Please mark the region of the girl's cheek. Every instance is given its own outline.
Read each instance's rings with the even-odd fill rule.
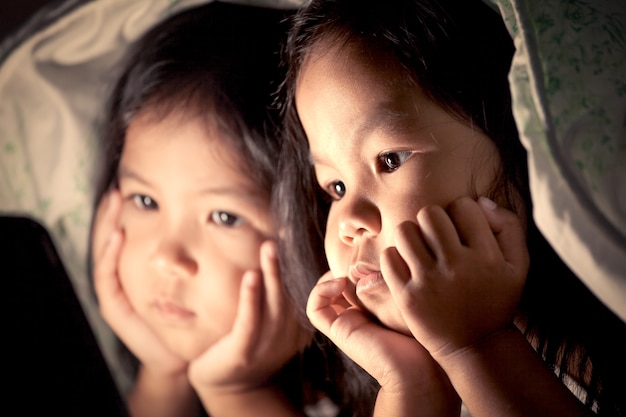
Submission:
[[[324,244],[326,256],[330,269],[334,277],[339,277],[344,276],[348,273],[346,265],[348,261],[343,259],[347,257],[346,250],[348,248],[342,248],[338,234],[327,231]]]
[[[260,252],[261,244],[265,241],[265,237],[259,233],[252,236],[247,236],[236,239],[212,239],[210,244],[207,244],[207,251],[214,255],[204,258],[208,268],[213,269],[217,269],[221,267],[225,264],[237,270],[237,275],[246,270],[259,270],[261,267],[261,257]]]
[[[155,234],[159,229],[159,218],[155,212],[140,210],[136,207],[132,201],[126,201],[122,206],[119,221],[119,225],[124,231],[126,241],[133,238],[143,237],[148,238],[154,238]]]

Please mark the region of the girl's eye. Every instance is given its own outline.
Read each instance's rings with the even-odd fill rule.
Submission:
[[[210,213],[210,220],[216,224],[229,227],[233,227],[238,226],[244,223],[244,219],[236,215],[223,211],[214,211]]]
[[[414,152],[408,151],[399,151],[397,152],[388,152],[384,153],[379,156],[379,160],[382,165],[383,171],[388,172],[392,172],[397,170]]]
[[[329,183],[326,188],[325,190],[329,195],[332,199],[334,201],[340,200],[345,194],[346,190],[345,184],[341,181],[334,181],[330,183]]]
[[[132,196],[133,203],[139,208],[145,210],[158,210],[158,205],[155,200],[146,195],[136,194]]]

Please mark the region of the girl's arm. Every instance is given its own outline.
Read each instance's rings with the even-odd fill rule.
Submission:
[[[94,282],[100,310],[102,316],[116,334],[142,363],[137,379],[127,399],[129,411],[133,417],[175,417],[196,416],[199,410],[198,401],[187,379],[186,371],[187,367],[186,362],[169,352],[152,331],[135,312],[127,298],[120,283],[117,271],[118,260],[123,243],[123,234],[117,225],[122,199],[117,191],[111,191],[99,205],[94,226],[93,245],[94,267]]]
[[[492,416],[569,416],[576,417],[595,415],[578,400],[543,362],[519,330],[515,328],[509,328],[496,333],[468,348],[437,359],[448,375],[469,409],[473,417]]]
[[[429,352],[445,372],[473,416],[582,416],[588,411],[545,365],[512,321],[525,283],[529,262],[523,228],[517,216],[485,199],[477,201],[463,197],[445,209],[435,206],[422,209],[417,216],[417,223],[403,223],[396,233],[396,247],[386,250],[381,259],[381,268],[396,303],[414,336]]]
[[[269,416],[286,417],[301,416],[289,402],[274,382],[274,377],[298,352],[310,338],[303,330],[292,312],[281,285],[275,243],[266,241],[261,248],[261,273],[257,271],[247,271],[242,280],[237,314],[231,331],[189,365],[189,378],[208,413],[213,417],[224,417]]]
[[[226,392],[220,392],[208,393],[201,397],[206,409],[212,417],[253,417],[261,416],[284,417],[303,417],[303,414],[297,411],[284,396],[278,387],[269,385],[264,387],[257,387],[248,391]]]
[[[375,322],[358,307],[351,305],[343,295],[348,285],[353,285],[347,278],[334,279],[329,271],[321,278],[309,297],[307,305],[307,314],[313,325],[328,337],[343,351],[377,380],[381,387],[376,400],[374,416],[389,417],[411,416],[434,417],[459,416],[460,410],[460,401],[445,373],[429,354],[415,339],[383,327]]]

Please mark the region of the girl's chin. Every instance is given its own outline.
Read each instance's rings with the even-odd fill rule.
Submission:
[[[165,346],[169,351],[182,360],[186,362],[190,362],[198,358],[213,346],[217,342],[214,340],[209,340],[196,341],[188,340],[184,341],[182,337],[178,337],[173,339],[163,340]]]

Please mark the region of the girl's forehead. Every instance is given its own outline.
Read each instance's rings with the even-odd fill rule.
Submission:
[[[234,169],[245,163],[236,145],[236,141],[241,139],[233,138],[231,133],[221,126],[216,116],[209,111],[202,114],[195,112],[186,112],[182,110],[173,110],[166,113],[144,109],[131,120],[126,133],[124,149],[132,145],[142,147],[149,146],[162,144],[175,145],[176,148],[188,146],[189,134],[201,139],[196,146],[200,146],[209,155],[221,163]],[[139,138],[140,142],[132,144],[128,141],[137,141]],[[191,131],[190,126],[195,126]]]
[[[203,118],[193,117],[172,113],[163,119],[158,120],[148,115],[135,118],[127,129],[126,141],[120,162],[120,169],[127,169],[133,166],[137,169],[160,170],[183,173],[192,177],[196,176],[201,183],[203,178],[209,180],[229,177],[232,183],[253,190],[261,190],[258,177],[242,155],[236,144],[237,139],[232,138],[215,124],[207,124]]]
[[[330,38],[321,41],[307,53],[300,69],[297,84],[301,81],[303,74],[314,65],[323,65],[329,72],[338,71],[350,73],[366,71],[372,75],[372,81],[383,83],[391,87],[399,83],[409,88],[407,72],[392,53],[377,46],[367,44],[365,40],[358,38]]]

